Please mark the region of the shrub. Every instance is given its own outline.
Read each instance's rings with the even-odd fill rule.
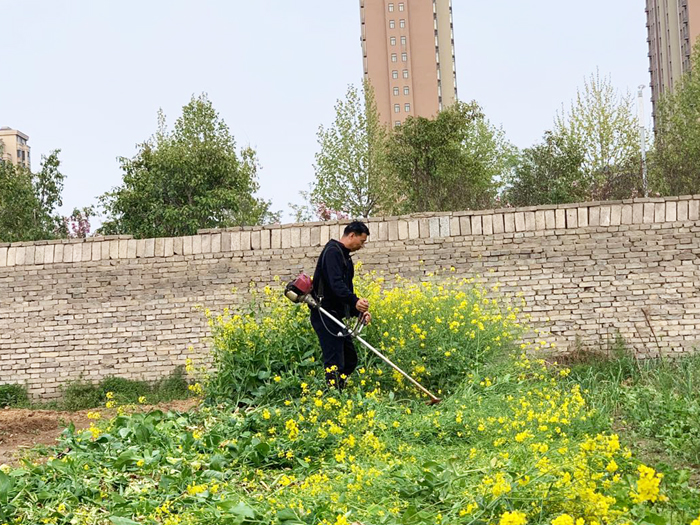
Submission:
[[[10,406],[10,407],[26,405],[29,400],[26,388],[24,386],[16,384],[4,384],[0,386],[0,407]]]
[[[363,273],[357,280],[358,294],[369,299],[374,320],[362,334],[363,338],[429,389],[446,393],[453,391],[471,372],[478,373],[480,367],[498,349],[510,343],[520,335],[521,327],[517,320],[518,308],[501,299],[489,296],[498,289],[486,290],[472,280],[444,277],[420,283],[396,277],[389,283],[375,274]],[[252,302],[235,313],[227,309],[219,317],[207,312],[212,329],[215,373],[209,380],[208,393],[213,398],[224,398],[247,404],[256,404],[272,397],[285,396],[297,391],[300,377],[314,385],[325,375],[319,362],[321,354],[317,339],[308,319],[308,307],[289,302],[283,295],[282,287],[267,287],[261,292],[251,291]],[[360,357],[358,372],[352,380],[362,391],[376,388],[401,391],[413,388],[399,373],[391,369],[356,341],[355,346]]]

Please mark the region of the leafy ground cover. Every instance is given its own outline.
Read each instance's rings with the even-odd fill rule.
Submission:
[[[56,453],[44,461],[27,461],[18,468],[3,467],[0,477],[0,523],[124,524],[266,523],[293,524],[492,524],[505,525],[700,524],[700,494],[683,472],[643,463],[636,456],[633,442],[613,431],[611,413],[588,388],[595,383],[581,376],[575,381],[567,368],[553,367],[534,357],[546,344],[517,345],[523,327],[518,304],[499,298],[497,288],[486,290],[471,281],[442,278],[425,284],[399,280],[386,290],[382,279],[369,275],[358,284],[373,306],[375,320],[365,337],[445,400],[430,408],[397,376],[366,355],[344,393],[325,389],[316,340],[307,320],[308,311],[283,300],[279,288],[268,288],[256,295],[247,310],[208,316],[213,334],[214,373],[193,387],[205,400],[198,411],[188,412],[121,413],[109,419],[94,413],[91,428],[81,432],[69,427]]]

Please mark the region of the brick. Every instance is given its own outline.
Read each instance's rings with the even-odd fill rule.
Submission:
[[[545,230],[546,228],[545,211],[543,210],[539,210],[535,212],[535,229],[538,230]]]
[[[622,212],[622,205],[617,204],[611,206],[611,213],[610,224],[613,226],[618,226],[621,224]]]
[[[19,248],[15,247],[9,246],[11,247],[8,247],[7,257],[7,261],[6,265],[9,267],[15,266],[16,264],[16,256],[18,249]]]
[[[399,240],[405,240],[409,238],[409,225],[408,221],[404,220],[399,220],[398,223],[398,232]]]
[[[545,228],[549,230],[556,229],[556,225],[555,210],[551,209],[549,210],[545,210],[544,215],[545,213]]]
[[[24,264],[27,265],[34,265],[35,263],[35,258],[36,246],[32,245],[25,247],[25,259]]]
[[[260,250],[261,246],[261,241],[260,237],[261,231],[259,230],[255,230],[250,232],[251,238],[251,248],[254,250]],[[300,245],[303,245],[303,241],[302,244]]]
[[[525,220],[525,216],[524,212],[515,212],[514,216],[515,222],[515,231],[519,232],[527,230],[526,229]]]
[[[211,236],[211,252],[214,253],[219,253],[223,250],[221,250],[222,240],[222,234],[220,233],[216,233]]]
[[[675,222],[677,219],[677,202],[665,202],[665,211],[664,222]]]
[[[588,216],[588,207],[578,207],[577,210],[577,219],[578,227],[588,227],[589,223]]]
[[[698,220],[700,217],[700,201],[696,200],[691,200],[688,202],[689,210],[688,215],[688,219],[692,221]]]
[[[566,214],[564,209],[556,209],[555,212],[555,217],[556,229],[565,229],[566,227]]]
[[[461,235],[465,235],[464,236],[473,234],[472,233],[470,216],[462,216],[459,218],[460,224],[460,229]]]
[[[69,246],[60,242],[60,244],[54,244],[53,263],[60,263],[64,262],[64,255],[65,249]],[[66,263],[71,261],[65,261]]]
[[[271,249],[281,249],[281,234],[282,230],[279,228],[271,230]],[[325,244],[321,237],[320,243]],[[321,235],[323,232],[323,227],[321,227]]]
[[[176,237],[174,238],[173,239],[173,250],[175,255],[184,255],[184,238],[182,237]],[[121,257],[121,240],[120,242],[120,259]],[[230,243],[230,237],[229,239],[229,245]]]
[[[566,228],[569,229],[578,228],[578,208],[569,208],[565,210],[566,214]]]
[[[621,224],[633,224],[633,205],[626,204],[622,206],[621,220]]]
[[[395,241],[399,239],[398,225],[398,220],[394,220],[387,223],[388,230],[388,240],[393,241]]]
[[[291,229],[287,228],[281,230],[281,247],[282,249],[286,249],[291,247]]]
[[[37,245],[36,247],[35,245],[34,260],[34,264],[39,265],[43,265],[44,263],[44,250],[46,245]]]
[[[8,247],[0,247],[0,267],[6,267],[7,265],[7,253],[9,249]]]
[[[210,234],[205,234],[203,235],[198,235],[198,236],[201,240],[201,253],[211,253],[211,246],[212,238]]]
[[[439,216],[439,221],[440,237],[451,237],[450,222],[450,216]]]
[[[195,255],[201,254],[203,253],[203,249],[202,236],[200,235],[193,235],[192,237],[191,235],[192,249],[192,254]],[[148,257],[148,255],[144,256]]]
[[[643,203],[643,214],[642,223],[653,223],[654,221],[655,206],[654,203]]]
[[[163,248],[163,257],[172,257],[175,253],[174,247],[175,239],[171,237],[164,239]],[[219,236],[219,241],[220,243],[221,236]]]
[[[600,213],[601,207],[597,206],[593,206],[589,208],[589,214],[588,218],[589,222],[589,226],[600,226]]]
[[[504,231],[507,233],[516,232],[515,219],[515,213],[508,213],[504,215]]]
[[[536,231],[535,212],[531,211],[526,211],[528,212],[524,212],[525,226],[525,231]]]
[[[241,251],[242,247],[241,240],[241,231],[232,231],[234,232],[230,232],[231,244],[231,250],[234,251]]]
[[[328,225],[322,225],[321,227],[320,240],[320,245],[325,246],[325,244],[327,244],[330,239],[330,229]]]
[[[79,262],[83,261],[83,245],[86,243],[72,243],[72,262]],[[91,251],[90,256],[91,258]]]
[[[54,257],[56,244],[50,244],[45,246],[44,253],[44,264],[50,264],[54,263]],[[2,256],[0,253],[0,264],[1,262]]]
[[[666,219],[666,203],[664,202],[654,203],[654,218],[653,222],[658,223],[663,223]]]
[[[460,236],[460,224],[459,217],[452,216],[451,218],[450,216],[450,230],[451,236]]]
[[[427,218],[421,218],[418,220],[419,230],[419,234],[420,238],[427,238],[430,236],[429,219]]]
[[[291,228],[290,236],[291,246],[294,247],[299,247],[303,245],[301,241],[301,233],[302,229],[297,227],[293,227],[295,228]]]
[[[495,214],[492,219],[493,233],[497,234],[505,232],[504,221],[504,214]]]
[[[434,238],[440,238],[440,223],[438,217],[431,217],[428,221],[429,237]],[[381,232],[381,227],[380,230]]]
[[[471,216],[471,229],[472,235],[481,235],[483,231],[482,226],[482,216],[478,215],[473,215],[475,216]]]
[[[644,203],[634,203],[632,211],[632,224],[640,224],[644,222]]]
[[[680,221],[684,221],[688,220],[688,201],[679,201],[677,204],[677,220]]]
[[[374,240],[380,241],[384,241],[388,240],[388,227],[387,223],[381,221],[378,225],[377,235]]]
[[[493,216],[491,215],[483,215],[482,218],[482,230],[484,235],[492,235],[493,233]]]
[[[241,250],[251,250],[251,232],[249,231],[244,231],[246,230],[240,232],[240,236]]]
[[[260,233],[260,248],[264,250],[271,248],[271,230],[267,229],[263,229]],[[309,245],[313,246],[318,245],[318,241],[314,244],[310,242]]]

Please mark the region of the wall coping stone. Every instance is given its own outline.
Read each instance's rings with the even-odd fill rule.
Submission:
[[[444,237],[478,237],[494,235],[544,235],[574,229],[589,229],[593,231],[616,231],[621,227],[635,226],[640,229],[658,228],[665,223],[692,225],[700,220],[700,194],[668,197],[642,197],[619,200],[480,210],[464,210],[453,212],[425,212],[406,215],[369,217],[367,221],[377,241],[393,243],[420,244]],[[180,255],[189,258],[202,254],[237,254],[243,252],[277,250],[284,247],[320,247],[329,238],[339,235],[343,226],[350,223],[350,219],[338,220],[201,229],[193,236],[163,238],[157,242],[153,239],[135,239],[130,235],[95,236],[83,239],[58,239],[27,242],[0,243],[0,268],[55,265],[86,264],[104,260],[125,259],[160,258]],[[83,245],[82,251],[76,246],[69,258],[36,252],[35,247],[61,244]],[[131,249],[125,245],[118,248],[103,243],[127,240],[134,243]],[[174,247],[174,254],[164,248],[166,242]],[[305,234],[313,228],[320,228],[319,234]],[[407,224],[394,232],[394,223]]]

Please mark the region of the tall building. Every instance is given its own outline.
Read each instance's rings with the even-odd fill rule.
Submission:
[[[399,125],[409,116],[431,117],[456,100],[457,92],[451,0],[360,0],[361,18],[361,37],[365,77],[374,89],[378,112],[382,121],[392,125]]]
[[[0,160],[10,162],[16,165],[22,165],[31,169],[30,154],[30,147],[27,143],[29,137],[25,134],[17,130],[5,126],[0,128],[0,148],[2,152],[0,155]]]
[[[660,97],[667,92],[672,92],[675,86],[690,69],[692,50],[700,35],[700,0],[646,0],[646,8],[649,52],[652,96],[652,104],[655,109]]]

